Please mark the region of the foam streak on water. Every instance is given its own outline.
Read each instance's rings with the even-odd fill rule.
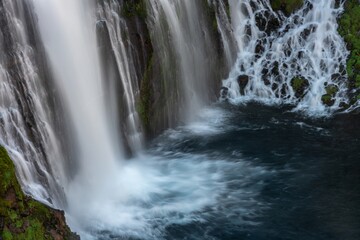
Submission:
[[[343,40],[337,31],[337,24],[336,19],[342,10],[342,5],[336,9],[334,0],[307,0],[302,8],[295,12],[290,17],[286,17],[280,13],[276,13],[272,10],[268,1],[264,0],[250,0],[238,1],[234,0],[229,2],[231,7],[231,18],[239,50],[237,61],[227,79],[223,81],[223,86],[229,89],[227,97],[234,103],[250,100],[256,100],[268,103],[287,103],[296,104],[295,110],[303,111],[311,115],[324,115],[337,110],[342,102],[347,103],[346,90],[347,92],[345,67],[348,54]],[[308,80],[309,85],[303,97],[297,97],[295,92],[291,85],[291,80],[298,76]],[[325,88],[330,85],[339,89],[334,98],[334,105],[328,108],[322,103],[321,98],[326,92]],[[240,75],[249,75],[249,82],[241,94],[240,87],[237,80]],[[280,23],[280,27],[274,31],[260,28],[257,22],[266,21],[268,25]]]

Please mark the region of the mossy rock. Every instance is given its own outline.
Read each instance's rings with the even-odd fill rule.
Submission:
[[[327,93],[323,95],[321,99],[324,105],[330,106],[334,105],[335,101],[335,98],[336,94],[339,90],[339,88],[334,84],[330,84],[325,87],[326,92]]]
[[[328,106],[330,106],[334,105],[335,101],[331,95],[329,94],[324,94],[323,96],[322,94],[321,100],[323,103],[324,104]]]
[[[270,2],[271,6],[274,11],[281,11],[287,16],[289,16],[304,5],[304,0],[271,0]]]
[[[299,77],[294,77],[291,81],[291,88],[292,86],[294,93],[295,91],[295,95],[297,98],[301,98],[304,97],[309,86],[309,81],[307,79],[297,76]]]
[[[325,87],[326,93],[334,97],[335,95],[339,90],[339,89],[335,84],[331,84],[329,85],[328,85]]]
[[[0,239],[7,240],[23,240],[34,239],[38,240],[77,239],[81,239],[77,235],[71,232],[65,221],[64,212],[56,210],[34,200],[23,193],[16,177],[14,165],[4,148],[0,146]]]

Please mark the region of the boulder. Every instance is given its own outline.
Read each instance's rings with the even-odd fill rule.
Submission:
[[[331,84],[327,85],[327,83],[325,86],[326,94],[322,95],[322,97],[321,99],[324,105],[330,106],[334,105],[335,101],[334,97],[335,99],[336,94],[339,90],[339,89],[335,84]]]
[[[228,88],[223,86],[222,88],[221,86],[220,95],[221,99],[226,99],[227,97],[228,92]]]
[[[239,75],[237,79],[237,81],[239,85],[240,89],[240,93],[241,95],[245,95],[245,88],[247,85],[249,81],[249,76],[245,75]]]

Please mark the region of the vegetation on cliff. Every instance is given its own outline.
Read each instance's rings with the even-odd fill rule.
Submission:
[[[357,91],[351,92],[351,96],[352,103],[360,98],[360,90],[359,92],[360,84],[360,4],[358,0],[347,0],[344,7],[344,13],[339,21],[339,32],[343,37],[346,42],[348,50],[350,51],[350,55],[347,62],[347,72],[349,79],[349,89],[357,89]]]
[[[0,239],[7,240],[27,240],[31,239],[36,240],[43,240],[80,239],[77,235],[71,232],[69,228],[66,224],[63,211],[52,209],[32,199],[24,194],[16,178],[14,165],[4,148],[0,146]]]
[[[150,115],[152,100],[151,76],[151,74],[153,63],[153,58],[151,58],[148,63],[147,66],[144,76],[141,82],[140,93],[140,100],[137,106],[137,110],[139,114],[143,124],[146,130],[149,131],[150,125]]]

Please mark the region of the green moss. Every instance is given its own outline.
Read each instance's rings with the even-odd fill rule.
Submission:
[[[339,21],[339,32],[343,37],[347,45],[348,50],[350,50],[350,55],[347,62],[347,68],[346,68],[349,79],[349,86],[350,90],[356,88],[360,88],[360,5],[358,0],[347,0],[345,4],[345,12],[341,17]],[[357,100],[355,95],[353,100]]]
[[[14,189],[17,198],[22,199],[24,198],[24,194],[23,194],[20,186],[16,178],[14,165],[12,161],[9,157],[6,151],[3,147],[0,146],[0,196],[5,196],[10,187]]]
[[[356,75],[355,80],[355,86],[356,88],[360,88],[360,74],[358,75]]]
[[[273,10],[278,11],[280,10],[284,12],[284,14],[289,16],[290,15],[297,10],[303,6],[304,2],[303,0],[271,0],[270,2],[273,9]]]
[[[22,219],[17,219],[15,223],[15,227],[17,228],[21,228],[22,227],[24,223]]]
[[[29,225],[29,226],[24,233],[19,234],[18,237],[19,240],[34,239],[39,240],[52,239],[50,238],[45,233],[44,235],[45,231],[44,227],[41,222],[37,220],[33,220]]]
[[[332,106],[334,103],[332,96],[329,94],[324,94],[321,99],[324,104],[330,106]]]
[[[211,23],[211,29],[214,34],[218,34],[218,24],[216,16],[215,6],[214,6],[211,4],[210,6],[207,0],[202,0],[203,8],[205,11],[205,17],[206,17],[208,22]]]
[[[137,110],[140,117],[145,128],[151,127],[150,126],[150,119],[151,99],[152,95],[151,80],[151,76],[153,65],[153,57],[151,57],[147,65],[146,70],[144,74],[143,80],[141,81],[140,94],[140,100],[138,104],[137,105]]]
[[[17,213],[14,211],[9,211],[9,218],[13,221],[15,221],[18,217]]]
[[[308,88],[309,84],[308,80],[304,79],[306,78],[300,77],[299,76],[294,78],[291,81],[291,87],[292,87],[296,97],[299,98],[303,97],[305,93],[307,88]]]
[[[10,240],[14,239],[11,232],[7,228],[5,229],[4,230],[2,234],[3,239],[6,240]]]
[[[339,90],[337,86],[333,84],[332,84],[325,86],[326,94],[323,95],[321,99],[324,105],[332,106],[335,102],[335,96],[336,94]]]
[[[226,12],[229,20],[231,20],[231,13],[230,6],[228,2],[228,1],[225,2]]]
[[[61,213],[42,204],[24,195],[18,182],[16,177],[14,165],[4,148],[0,146],[0,220],[4,223],[0,227],[0,239],[9,240],[15,239],[20,240],[37,239],[35,240],[55,239],[55,236],[51,234],[55,232],[60,239],[79,239],[76,235],[72,234],[70,230],[66,225],[63,216]]]
[[[326,92],[328,95],[335,96],[335,95],[338,91],[339,90],[337,86],[333,84],[326,86],[326,89],[325,87]]]
[[[299,77],[297,77],[293,79],[291,83],[292,86],[295,91],[299,90],[303,84],[304,83],[304,79]]]
[[[145,4],[144,0],[136,0],[132,2],[129,1],[125,1],[125,2],[122,9],[122,16],[129,18],[137,16],[138,17],[145,19],[147,15],[146,2]]]

